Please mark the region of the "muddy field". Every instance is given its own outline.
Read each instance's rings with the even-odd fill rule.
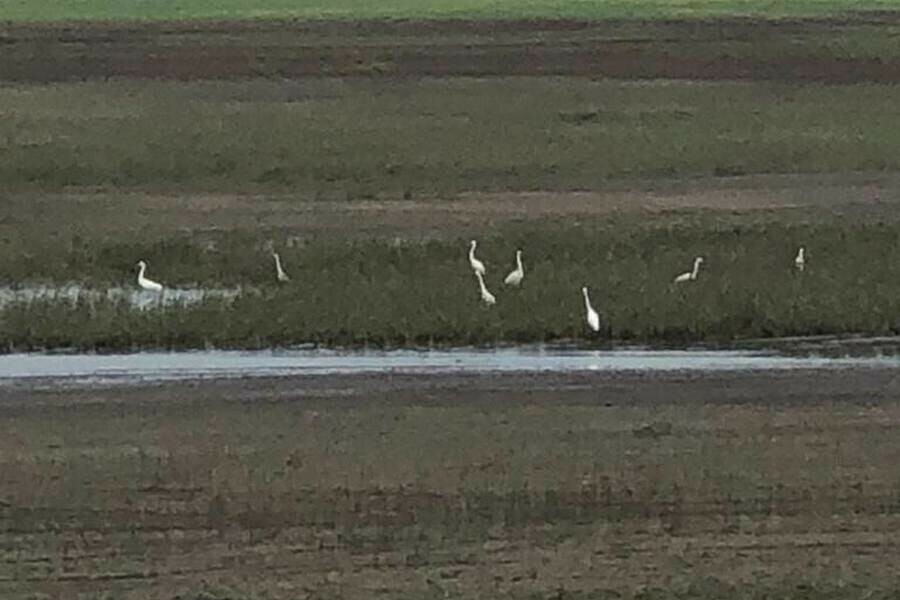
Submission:
[[[900,81],[900,55],[893,28],[900,20],[896,12],[887,11],[840,19],[780,20],[733,19],[677,21],[617,21],[591,22],[556,20],[510,21],[456,21],[292,22],[216,23],[0,25],[0,80],[42,82],[104,78],[237,79],[261,77],[279,79],[342,76],[406,78],[460,76],[497,77],[531,75],[569,75],[633,79],[756,80],[810,81],[837,83]]]
[[[354,200],[302,197],[293,192],[241,193],[75,190],[54,193],[26,191],[5,197],[6,219],[0,220],[0,234],[13,240],[26,224],[30,236],[68,241],[83,230],[83,221],[89,221],[95,235],[113,239],[138,235],[173,235],[188,230],[201,237],[222,232],[287,232],[295,236],[334,234],[349,238],[361,235],[452,238],[471,232],[524,223],[551,222],[556,220],[585,221],[628,215],[654,216],[697,213],[724,216],[778,215],[783,222],[820,219],[827,215],[852,218],[856,223],[868,220],[894,221],[899,215],[900,179],[892,175],[875,173],[832,176],[760,176],[687,181],[677,180],[618,182],[601,191],[467,192],[436,198],[407,199],[391,197]],[[57,219],[41,219],[39,215],[56,214]]]
[[[512,598],[715,597],[887,598],[900,582],[900,571],[889,557],[900,543],[900,481],[897,476],[900,383],[892,370],[857,371],[693,375],[627,374],[307,377],[286,379],[200,382],[99,389],[12,385],[0,389],[0,593],[7,598],[366,598],[481,597]]]

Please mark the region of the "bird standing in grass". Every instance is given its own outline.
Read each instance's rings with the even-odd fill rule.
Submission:
[[[471,240],[470,244],[469,257],[469,261],[472,268],[476,274],[484,275],[486,271],[484,263],[475,257],[475,251],[477,244],[476,240]]]
[[[805,257],[805,248],[801,246],[799,249],[794,261],[795,268],[802,273],[804,271],[806,262]]]
[[[586,319],[589,326],[594,332],[598,332],[600,328],[599,316],[590,303],[589,295],[587,287],[582,287],[582,293],[583,293],[586,311]]]
[[[145,273],[147,265],[145,261],[141,260],[137,264],[139,271],[137,279],[138,285],[143,289],[148,291],[159,292],[163,291],[163,286],[159,283],[151,280],[145,277]]]
[[[484,283],[483,276],[480,272],[476,271],[475,273],[479,283],[480,291],[482,300],[488,305],[493,305],[496,303],[496,299],[494,295],[489,292]]]
[[[524,270],[521,258],[522,252],[521,250],[517,250],[516,255],[516,261],[517,265],[516,269],[510,272],[503,282],[507,285],[517,286],[522,282],[524,275]]]
[[[276,252],[271,252],[275,262],[276,272],[277,281],[282,283],[290,281],[290,279],[283,269],[281,264],[280,255]]]
[[[681,283],[696,280],[698,275],[700,265],[701,265],[704,260],[703,257],[697,257],[694,261],[693,270],[688,272],[683,273],[679,275],[674,279],[674,283]]]

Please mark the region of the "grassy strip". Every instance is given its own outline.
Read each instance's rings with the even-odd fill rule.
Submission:
[[[0,16],[11,21],[128,20],[243,19],[299,18],[304,19],[426,19],[471,18],[475,19],[552,18],[602,19],[617,18],[649,18],[740,16],[759,16],[773,18],[842,15],[851,12],[896,9],[896,2],[889,0],[869,0],[850,2],[846,0],[794,0],[790,2],[774,2],[763,0],[621,0],[555,2],[551,0],[533,0],[526,2],[511,0],[393,0],[374,3],[357,0],[256,0],[252,2],[225,0],[214,2],[175,2],[171,0],[151,3],[135,3],[124,0],[100,0],[52,2],[20,2],[16,0],[0,0]]]
[[[605,327],[601,338],[650,342],[674,342],[842,332],[889,333],[900,331],[900,249],[897,224],[859,223],[783,224],[769,220],[693,218],[665,219],[650,225],[624,218],[575,226],[556,224],[510,226],[481,238],[479,256],[488,263],[487,285],[499,297],[496,307],[481,305],[477,285],[466,261],[467,240],[337,240],[313,237],[303,247],[283,248],[283,258],[293,281],[279,288],[274,285],[271,258],[248,238],[226,239],[214,253],[187,239],[147,245],[132,243],[91,246],[60,257],[55,263],[36,260],[6,263],[38,276],[85,273],[84,281],[117,280],[134,286],[131,266],[137,258],[150,259],[152,276],[175,288],[199,281],[205,286],[244,285],[257,288],[233,301],[209,300],[200,304],[139,311],[119,302],[50,300],[15,303],[2,310],[0,337],[7,348],[75,347],[80,348],[196,347],[260,347],[301,343],[397,345],[472,344],[543,341],[574,338],[598,339],[585,331],[580,287],[587,284]],[[521,289],[505,289],[501,280],[512,267],[515,248],[523,248],[527,275]],[[695,255],[707,257],[698,281],[675,287],[673,276],[689,269]],[[809,268],[800,275],[792,266],[795,251],[803,243],[809,250]]]
[[[234,190],[282,185],[311,192],[338,191],[351,198],[370,197],[380,193],[414,194],[466,189],[513,189],[596,188],[613,178],[898,170],[900,166],[900,113],[893,109],[900,101],[900,87],[876,85],[838,86],[726,83],[625,83],[566,78],[529,78],[494,80],[356,81],[318,80],[292,84],[261,81],[234,83],[93,83],[0,89],[5,118],[0,121],[0,178],[6,186],[153,185]]]

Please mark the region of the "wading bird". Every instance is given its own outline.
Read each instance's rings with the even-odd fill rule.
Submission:
[[[469,257],[469,261],[471,266],[476,273],[477,274],[484,275],[486,271],[484,263],[476,258],[475,257],[475,251],[477,244],[476,240],[471,240],[470,244]]]
[[[137,264],[139,271],[137,279],[138,284],[142,289],[150,291],[159,292],[163,291],[163,287],[160,283],[150,280],[145,277],[146,265],[145,261],[141,260]]]
[[[794,260],[794,264],[798,271],[803,272],[805,268],[805,248],[801,246]]]
[[[694,263],[693,270],[688,272],[683,273],[679,275],[674,279],[674,283],[679,283],[696,280],[698,275],[700,265],[704,261],[703,257],[696,257]]]
[[[276,252],[272,252],[275,263],[277,282],[288,282],[290,279],[283,269],[281,264],[280,255]]]
[[[517,286],[522,282],[524,275],[524,270],[521,258],[522,252],[521,250],[517,250],[516,257],[517,266],[515,270],[511,271],[507,276],[503,282],[507,285]]]
[[[582,293],[583,293],[586,311],[586,319],[589,326],[594,332],[598,332],[600,328],[599,316],[592,306],[590,301],[587,287],[582,287]]]
[[[476,276],[479,282],[481,297],[484,302],[489,305],[493,305],[496,303],[496,299],[494,295],[489,292],[484,283],[483,276],[480,272],[476,271]]]

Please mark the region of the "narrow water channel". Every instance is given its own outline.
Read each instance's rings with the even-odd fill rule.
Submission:
[[[114,382],[271,376],[374,373],[545,372],[611,371],[726,371],[848,368],[900,368],[900,355],[843,357],[795,356],[762,351],[672,350],[625,349],[604,351],[540,347],[524,347],[487,350],[466,349],[434,351],[397,350],[393,351],[345,351],[323,350],[150,352],[127,354],[12,354],[0,356],[0,382],[20,381],[27,378],[46,379],[72,379],[96,382]]]

